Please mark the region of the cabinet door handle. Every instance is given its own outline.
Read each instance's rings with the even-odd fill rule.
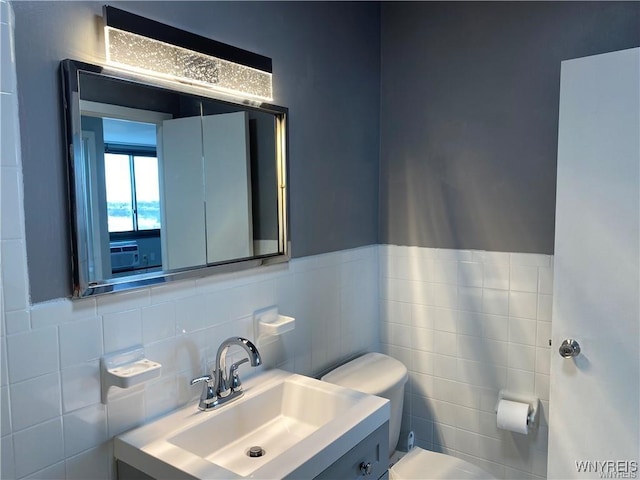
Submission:
[[[370,462],[362,462],[359,467],[362,474],[362,476],[366,476],[371,475],[372,471],[372,466]]]

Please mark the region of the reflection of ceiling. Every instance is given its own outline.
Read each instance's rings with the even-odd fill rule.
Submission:
[[[156,125],[138,122],[108,118],[103,118],[103,134],[105,143],[112,143],[138,145],[152,146],[156,146]]]

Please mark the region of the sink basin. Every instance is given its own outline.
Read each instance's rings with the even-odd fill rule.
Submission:
[[[213,411],[201,412],[192,404],[156,421],[115,438],[114,451],[116,458],[155,478],[282,478],[286,477],[313,478],[389,419],[389,408],[387,400],[365,394],[303,376],[278,370],[272,370],[255,376],[242,383],[246,393],[242,398]],[[260,456],[250,457],[248,453],[253,446]]]
[[[353,392],[329,392],[320,385],[303,377],[292,376],[231,408],[220,407],[219,415],[211,416],[193,427],[168,438],[167,441],[202,458],[228,469],[241,476],[245,476],[253,472],[273,458],[277,457],[331,421],[342,411],[350,407],[354,398]],[[265,452],[259,457],[249,458],[247,453],[254,445]],[[225,432],[220,435],[213,432]]]

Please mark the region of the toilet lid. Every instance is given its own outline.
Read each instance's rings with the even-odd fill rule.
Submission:
[[[406,480],[410,479],[431,480],[495,480],[495,478],[473,464],[452,456],[425,450],[417,447],[413,449],[389,470],[389,476],[390,480]]]
[[[337,368],[322,377],[321,380],[373,395],[380,395],[394,388],[403,388],[408,378],[408,374],[406,366],[396,359],[383,354],[373,352],[368,353]]]

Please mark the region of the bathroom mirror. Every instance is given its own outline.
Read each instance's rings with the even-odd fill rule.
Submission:
[[[61,65],[67,138],[72,247],[73,297],[83,297],[155,284],[189,277],[249,268],[288,260],[286,213],[286,108],[262,103],[223,98],[202,88],[142,77],[66,59]]]

